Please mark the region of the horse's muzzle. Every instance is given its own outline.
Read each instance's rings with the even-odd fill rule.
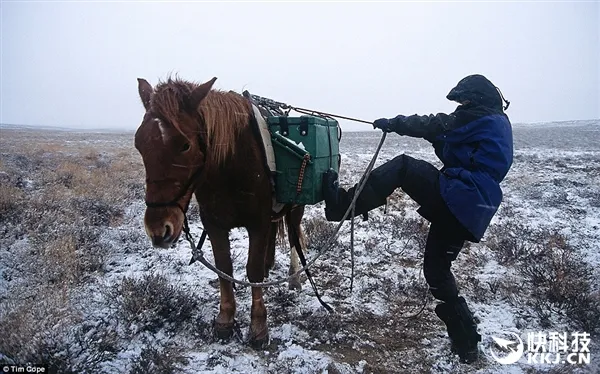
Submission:
[[[146,229],[147,233],[151,240],[152,244],[154,247],[166,249],[170,247],[175,243],[176,243],[181,233],[181,229],[177,230],[174,227],[173,223],[167,220],[163,225],[159,226],[153,225],[152,226],[146,225]]]

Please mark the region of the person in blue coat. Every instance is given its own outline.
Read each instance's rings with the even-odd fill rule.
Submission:
[[[357,199],[355,214],[360,215],[386,203],[386,199],[399,187],[420,205],[418,213],[431,222],[424,255],[424,275],[434,297],[442,302],[435,307],[436,315],[445,322],[453,351],[458,353],[462,361],[469,363],[478,359],[477,343],[481,340],[476,324],[464,298],[459,296],[455,279],[450,268],[466,241],[479,242],[502,201],[502,191],[499,185],[510,169],[513,159],[513,143],[511,122],[504,112],[510,103],[505,99],[498,88],[482,75],[471,75],[462,79],[448,94],[446,98],[460,104],[452,114],[397,116],[393,118],[382,118],[374,121],[374,127],[386,132],[394,132],[400,135],[423,138],[431,143],[437,156],[443,163],[441,171],[427,162],[402,154],[374,169]],[[340,222],[354,197],[356,185],[347,191],[338,185],[338,175],[332,170],[323,175],[323,188],[326,219]]]

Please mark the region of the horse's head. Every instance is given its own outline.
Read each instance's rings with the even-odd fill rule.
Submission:
[[[146,112],[142,122],[135,135],[135,146],[142,156],[146,174],[146,201],[147,207],[144,219],[145,229],[155,247],[167,248],[177,240],[183,229],[184,216],[194,191],[195,183],[203,169],[206,157],[206,145],[203,139],[202,119],[197,109],[210,90],[216,78],[211,80],[198,86],[191,85],[184,82],[176,81],[158,85],[155,90],[145,79],[138,79],[138,88],[140,97]]]

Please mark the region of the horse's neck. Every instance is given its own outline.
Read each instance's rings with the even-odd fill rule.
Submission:
[[[262,174],[264,169],[265,161],[256,138],[249,124],[248,127],[242,130],[234,141],[233,152],[226,157],[219,165],[214,165],[208,166],[209,174],[206,178],[220,180],[243,179],[249,176],[255,176],[257,173]],[[220,145],[214,143],[207,151],[207,153],[212,151]],[[211,163],[215,161],[214,157],[209,157]]]

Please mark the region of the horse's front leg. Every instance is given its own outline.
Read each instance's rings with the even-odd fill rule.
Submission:
[[[249,252],[247,266],[247,275],[250,282],[263,282],[265,271],[265,255],[268,243],[269,231],[270,225],[265,225],[266,228],[255,230],[248,230],[249,236]],[[263,289],[259,287],[252,287],[251,325],[250,323],[249,341],[252,347],[259,349],[262,348],[269,343],[269,337],[267,323],[267,312],[263,298]]]
[[[218,314],[214,324],[215,334],[218,339],[229,339],[233,334],[236,305],[233,290],[232,283],[219,277],[220,293],[220,305]],[[229,234],[228,230],[224,230],[211,227],[208,232],[210,233],[209,237],[212,245],[215,262],[217,268],[229,275],[233,275],[233,268],[230,253],[230,249]]]

